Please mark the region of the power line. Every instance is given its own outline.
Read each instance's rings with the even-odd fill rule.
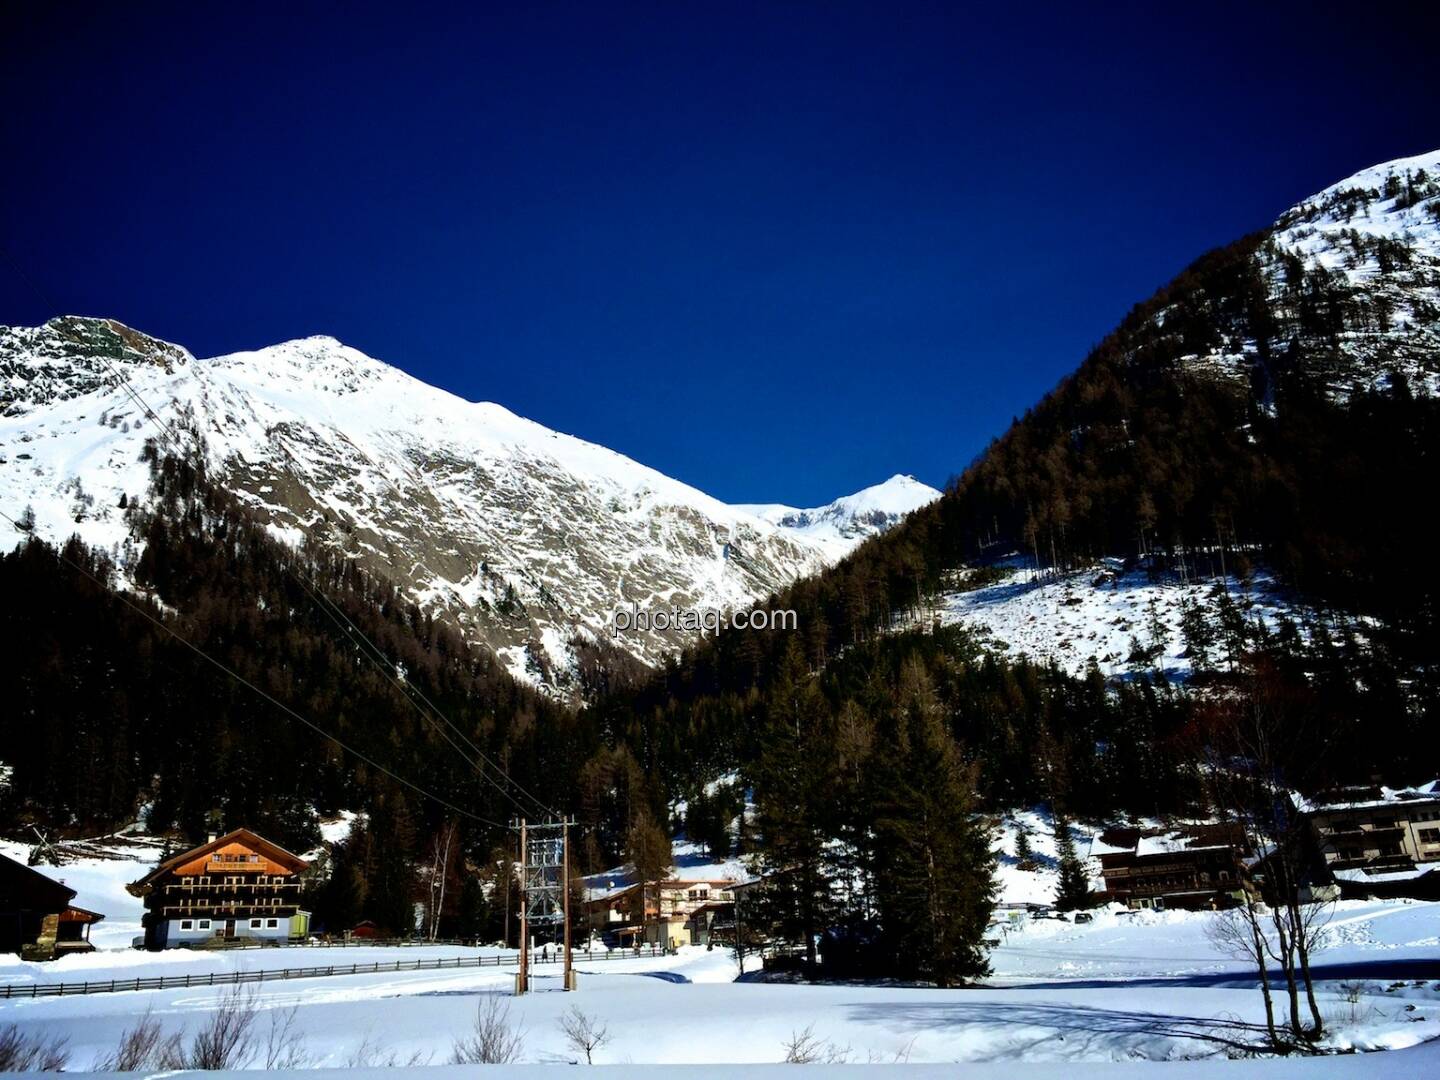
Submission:
[[[190,641],[173,628],[155,617],[123,593],[113,589],[94,574],[65,555],[64,550],[56,549],[58,558],[65,563],[208,662],[254,692],[276,707],[368,765],[397,782],[455,812],[495,828],[504,829],[508,826],[465,810],[407,779],[393,772],[343,741],[279,700]],[[30,532],[4,511],[0,511],[0,515],[20,532]]]
[[[186,455],[173,427],[150,406],[124,373],[102,352],[98,356],[115,378],[118,385],[152,422],[182,461]],[[413,690],[444,724],[452,730],[484,762],[529,799],[545,814],[554,814],[553,810],[528,791],[488,757],[418,689]],[[366,654],[368,659],[380,669],[401,692],[405,699],[420,715],[434,726],[434,722],[406,691],[388,668],[384,653],[337,607],[332,604],[334,610],[375,655]],[[462,759],[513,803],[523,813],[527,812],[526,807],[489,775],[477,761],[466,756],[444,730],[436,727],[440,733]],[[52,310],[58,310],[37,284],[21,267],[8,250],[0,248],[5,251],[6,258],[46,306]],[[378,477],[403,499],[403,495],[385,473],[357,445],[356,450]],[[282,569],[289,573],[322,609],[327,610],[316,594],[304,581],[301,575],[282,562]],[[282,451],[289,455],[289,450],[281,446]],[[335,621],[335,614],[327,613]]]
[[[369,650],[361,649],[362,654],[397,687],[410,705],[433,726],[433,720],[411,696],[412,692],[484,763],[527,798],[545,815],[556,816],[558,812],[548,806],[511,776],[487,755],[417,687],[407,681],[403,684],[394,676],[391,664],[385,653],[354,624],[340,607],[321,592],[313,592],[298,573],[294,577],[342,631],[347,629],[360,639]],[[380,479],[403,501],[404,495],[365,452],[351,442],[354,449]],[[472,766],[524,814],[530,812],[510,791],[502,787],[475,762],[469,761]],[[279,449],[298,467],[298,463],[287,447],[281,445]],[[455,742],[441,729],[437,729],[453,747]],[[457,753],[464,754],[456,747]]]
[[[436,726],[433,720],[410,696],[388,668],[388,661],[383,652],[336,606],[335,611],[374,654],[361,652],[385,674],[417,712],[436,729],[466,762],[506,797],[524,814],[528,809],[508,791],[486,773],[480,764],[466,756],[444,730]],[[419,689],[415,687],[415,692],[442,722],[462,740],[478,757],[529,798],[542,813],[553,814],[554,810],[547,806],[511,777],[466,736],[462,730],[429,701]],[[183,459],[185,453],[172,426],[155,412],[133,386],[128,377],[101,354],[101,358],[110,369],[126,392],[141,408],[168,440],[171,448]],[[382,481],[402,500],[405,496],[365,452],[352,443],[356,451]],[[310,589],[299,572],[282,563],[282,568],[294,578],[322,611],[326,610],[322,595]],[[281,444],[280,450],[293,460],[289,450]],[[325,612],[344,630],[334,614]]]
[[[311,589],[297,573],[296,579],[316,603],[344,633],[354,632],[374,654],[361,646],[360,651],[395,687],[416,712],[455,750],[456,754],[523,813],[528,813],[526,806],[484,770],[481,761],[488,765],[513,784],[541,810],[548,812],[547,808],[496,765],[459,729],[434,707],[420,690],[401,680],[395,675],[387,657],[349,618],[341,608],[322,593]],[[411,688],[445,722],[478,757],[478,761],[469,757],[444,728],[436,724],[433,717],[410,696]]]

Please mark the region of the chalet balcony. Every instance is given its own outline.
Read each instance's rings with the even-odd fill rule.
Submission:
[[[1406,854],[1396,854],[1392,853],[1370,857],[1348,858],[1332,860],[1326,863],[1330,871],[1361,869],[1385,871],[1414,869],[1414,860]]]
[[[298,881],[275,883],[260,883],[252,881],[240,882],[212,882],[207,884],[193,883],[173,883],[165,885],[162,889],[166,895],[174,892],[187,893],[191,892],[210,893],[243,889],[249,892],[277,892],[285,890],[298,890],[302,887]]]
[[[159,909],[162,917],[201,918],[259,917],[289,917],[298,910],[298,901],[277,905],[260,904],[239,900],[232,902],[218,902],[203,906],[188,904],[166,905]]]
[[[1404,825],[1398,825],[1371,827],[1363,827],[1359,825],[1345,824],[1347,825],[1321,829],[1322,837],[1340,839],[1353,839],[1363,837],[1397,836],[1402,834],[1406,831]]]

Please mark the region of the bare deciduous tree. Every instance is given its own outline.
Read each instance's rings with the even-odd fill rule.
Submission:
[[[1258,897],[1247,895],[1247,901],[1237,908],[1215,913],[1206,928],[1207,936],[1213,947],[1223,954],[1253,965],[1258,973],[1264,1005],[1268,1040],[1272,1048],[1279,1049],[1283,1044],[1276,1026],[1275,1011],[1268,964],[1269,951],[1265,940]]]
[[[407,1058],[402,1058],[396,1050],[384,1050],[373,1038],[373,1033],[367,1032],[360,1042],[344,1061],[345,1068],[392,1068],[415,1067],[429,1064],[433,1054],[428,1052],[416,1050]]]
[[[194,1034],[185,1050],[183,1063],[176,1063],[176,1067],[210,1070],[246,1068],[258,1053],[254,1029],[258,1011],[254,988],[237,985],[219,999],[218,1007]]]
[[[609,1042],[611,1037],[607,1026],[584,1013],[577,1006],[573,1006],[559,1019],[559,1026],[569,1046],[579,1053],[584,1053],[587,1064],[594,1064],[593,1056],[596,1051]]]
[[[0,1072],[38,1071],[55,1072],[62,1071],[69,1059],[70,1054],[64,1038],[57,1036],[46,1037],[36,1034],[23,1034],[17,1024],[11,1024],[0,1028]]]
[[[428,893],[426,936],[432,941],[437,939],[445,901],[446,888],[452,872],[452,855],[457,828],[453,821],[446,821],[431,840],[430,864],[426,869]]]
[[[1310,854],[1304,818],[1296,812],[1291,792],[1314,785],[1318,758],[1329,743],[1325,714],[1292,685],[1279,678],[1263,659],[1245,658],[1241,693],[1211,713],[1213,740],[1207,778],[1211,803],[1225,819],[1243,828],[1248,844],[1260,858],[1257,880],[1269,911],[1250,891],[1240,910],[1249,921],[1255,944],[1277,967],[1288,1004],[1288,1038],[1275,1043],[1279,1050],[1317,1042],[1324,1032],[1324,1020],[1316,997],[1310,966],[1312,954],[1324,947],[1332,902],[1301,902]],[[1301,1017],[1300,997],[1303,989],[1310,1023]],[[1262,991],[1269,994],[1262,966]]]
[[[149,1008],[134,1026],[124,1031],[113,1053],[98,1059],[93,1066],[96,1071],[129,1071],[162,1069],[180,1061],[183,1057],[180,1032],[176,1032],[166,1037],[159,1021]]]
[[[482,997],[478,1005],[472,1033],[456,1042],[451,1060],[455,1064],[504,1064],[519,1061],[523,1047],[524,1032],[511,1024],[509,1007],[499,995],[487,994]]]
[[[303,1032],[297,1027],[298,1005],[286,1010],[271,1011],[266,1037],[264,1058],[266,1070],[307,1068],[314,1064],[314,1056],[305,1049]]]
[[[850,1046],[841,1047],[815,1036],[812,1023],[798,1033],[792,1032],[791,1038],[783,1044],[786,1051],[785,1064],[844,1064],[850,1060]]]

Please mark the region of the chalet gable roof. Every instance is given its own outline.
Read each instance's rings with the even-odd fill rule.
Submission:
[[[0,854],[0,909],[7,909],[11,907],[60,911],[67,907],[76,895],[76,891],[24,864]]]
[[[232,843],[239,843],[286,867],[293,873],[299,873],[310,865],[304,860],[246,828],[240,828],[201,845],[175,855],[163,861],[141,879],[126,886],[127,892],[135,896],[142,896],[149,892],[154,882],[168,874],[177,866],[205,856]]]

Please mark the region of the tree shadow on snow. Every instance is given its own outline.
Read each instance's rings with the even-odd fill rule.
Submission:
[[[1055,980],[1028,982],[1007,982],[1003,989],[1026,990],[1054,990],[1189,987],[1251,989],[1259,986],[1258,976],[1239,972],[1231,971],[1139,978],[1107,978]],[[1341,980],[1429,979],[1440,978],[1440,958],[1413,957],[1409,958],[1378,958],[1374,960],[1311,964],[1312,977],[1318,982]]]
[[[1248,1054],[1266,1051],[1264,1025],[1246,1022],[1234,1016],[1195,1017],[1073,1004],[992,1002],[954,1003],[867,1003],[850,1006],[850,1017],[857,1022],[877,1024],[891,1030],[917,1031],[965,1027],[985,1027],[997,1030],[1018,1029],[993,1049],[972,1059],[981,1061],[1013,1057],[1031,1047],[1040,1048],[1059,1039],[1078,1056],[1112,1056],[1118,1051],[1144,1056],[1147,1041],[1158,1037],[1194,1041],[1219,1051]]]

